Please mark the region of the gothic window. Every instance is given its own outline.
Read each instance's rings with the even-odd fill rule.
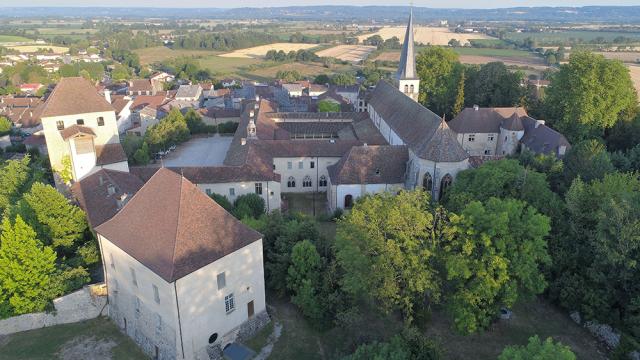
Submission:
[[[312,185],[312,181],[310,176],[305,176],[303,180],[303,187],[311,187]]]
[[[431,192],[433,187],[433,180],[430,174],[431,173],[425,173],[423,180],[423,189],[428,192]]]
[[[442,179],[441,181],[440,194],[439,199],[441,199],[448,187],[450,187],[452,183],[453,179],[451,175],[450,174],[446,174]]]
[[[296,185],[295,178],[293,177],[289,177],[287,183],[287,187],[289,188],[296,187]]]
[[[322,175],[319,179],[319,186],[322,187],[326,187],[327,185],[327,179],[325,175]]]
[[[350,195],[346,195],[344,201],[344,207],[348,209],[352,207],[353,205],[353,196],[349,194]]]
[[[410,85],[410,93],[413,94],[414,92],[414,85]]]
[[[408,85],[404,85],[404,92],[405,94],[409,92],[409,87]]]

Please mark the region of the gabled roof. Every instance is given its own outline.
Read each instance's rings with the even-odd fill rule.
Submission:
[[[520,107],[476,108],[470,107],[463,110],[452,120],[449,123],[450,128],[457,133],[499,133],[501,124],[515,115],[519,117],[527,116],[526,110]],[[514,124],[515,117],[505,125],[510,127],[513,122],[513,126],[518,127],[517,120]]]
[[[333,185],[346,184],[398,184],[404,182],[404,176],[408,159],[408,152],[406,146],[396,146],[384,145],[382,146],[356,146],[351,148],[348,153],[343,156],[339,162],[328,167],[329,174]]]
[[[437,161],[457,162],[468,158],[468,154],[457,141],[453,141],[456,137],[446,125],[442,127],[442,119],[422,105],[416,102],[385,81],[381,79],[374,90],[369,103],[391,128],[418,157],[428,160]],[[444,148],[436,148],[436,144]]]
[[[81,77],[72,77],[70,78],[62,78],[51,93],[46,102],[41,118],[78,114],[101,112],[114,111],[113,107],[108,103],[104,97],[99,95],[95,87],[87,80]]]
[[[411,11],[404,38],[398,70],[396,74],[396,80],[405,79],[417,79],[415,63],[414,38],[413,31],[413,20],[412,9]]]
[[[239,221],[185,178],[165,168],[161,168],[151,178],[122,209],[110,220],[97,227],[96,232],[114,244],[168,282],[173,282],[199,269],[260,239],[262,236]]]
[[[119,143],[100,145],[95,146],[96,156],[96,165],[106,165],[121,162],[127,161],[127,157],[121,144]]]
[[[82,134],[82,135],[86,135],[94,137],[96,136],[95,132],[89,127],[80,125],[75,124],[71,126],[63,129],[64,130],[60,130],[60,133],[62,137],[65,141],[74,136]]]
[[[560,147],[564,146],[567,152],[571,146],[565,136],[557,131],[547,126],[542,122],[530,117],[524,117],[521,119],[525,129],[525,133],[521,141],[522,144],[535,153],[540,154],[548,154],[552,153],[559,157],[565,155],[559,151]]]
[[[118,204],[121,197],[126,196],[125,200],[130,198],[143,186],[143,182],[135,175],[125,172],[105,169],[101,169],[95,173],[88,176],[72,185],[71,190],[73,195],[87,215],[88,220],[91,226],[95,227],[103,223],[113,217],[120,209]],[[112,187],[113,193],[109,194],[109,187]]]
[[[523,131],[524,129],[523,122],[522,124],[521,118],[515,111],[510,117],[506,119],[501,122],[501,127],[507,130],[516,131]]]

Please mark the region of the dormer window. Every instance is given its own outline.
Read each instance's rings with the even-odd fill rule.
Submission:
[[[77,119],[76,121],[77,125],[84,125],[84,120],[82,119]]]
[[[62,121],[56,121],[56,124],[57,130],[63,130],[64,128],[64,122]]]
[[[98,116],[97,121],[98,126],[104,126],[104,117],[99,117]]]

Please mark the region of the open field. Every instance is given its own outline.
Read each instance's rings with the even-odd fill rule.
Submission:
[[[634,84],[640,100],[640,66],[634,65],[629,65],[630,72],[632,80]]]
[[[376,50],[376,46],[354,45],[339,45],[315,53],[321,57],[331,57],[346,61],[354,62],[358,62],[366,59],[369,54],[373,51]]]
[[[268,51],[273,50],[279,51],[281,50],[287,53],[291,51],[296,51],[302,49],[308,49],[318,46],[314,44],[290,43],[275,43],[271,44],[236,50],[232,52],[220,55],[223,57],[244,58],[262,58]]]
[[[439,343],[444,354],[443,359],[456,360],[494,360],[507,345],[525,345],[529,337],[536,335],[543,339],[550,337],[572,348],[578,359],[605,360],[606,354],[592,336],[584,329],[573,323],[567,315],[545,301],[537,298],[515,305],[512,319],[497,322],[484,332],[468,336],[459,335],[452,328],[450,318],[441,310],[435,310],[429,322],[424,325],[426,335]],[[388,338],[396,334],[401,327],[401,322],[392,316],[385,318],[367,313],[366,334],[355,334],[337,327],[323,332],[313,328],[301,315],[297,308],[288,302],[268,294],[267,298],[271,318],[282,325],[282,335],[274,345],[271,358],[283,360],[296,359],[330,359],[339,358],[353,351],[356,344],[366,338],[373,340]],[[261,334],[248,343],[255,349],[261,346],[268,334]]]
[[[490,62],[500,61],[509,66],[530,67],[542,70],[547,67],[543,59],[530,52],[520,50],[504,49],[480,48],[462,47],[452,49],[460,55],[460,62],[467,64],[484,64]],[[392,61],[399,61],[400,55],[400,50],[383,52],[375,60]]]
[[[276,77],[278,71],[294,70],[299,72],[304,77],[312,78],[320,74],[324,74],[331,75],[331,74],[348,72],[355,69],[350,65],[342,65],[336,64],[327,69],[321,63],[303,63],[293,62],[291,63],[285,63],[267,67],[258,68],[253,70],[249,70],[245,72],[238,72],[242,77],[259,81],[269,81]]]
[[[464,44],[468,44],[470,39],[493,39],[485,34],[467,33],[455,33],[444,27],[414,27],[414,40],[418,43],[436,45],[447,45],[451,39],[455,39]],[[403,42],[406,29],[404,26],[396,26],[392,27],[384,27],[377,32],[358,36],[359,41],[361,42],[371,36],[375,35],[379,35],[385,40],[395,36]]]
[[[640,61],[640,52],[597,52],[597,53],[602,55],[606,58],[611,59],[617,59],[622,61],[626,63],[639,63]]]
[[[262,60],[250,58],[231,58],[212,55],[200,57],[198,61],[202,67],[208,69],[215,74],[238,74],[238,72],[245,69],[250,66],[259,64]]]
[[[536,41],[540,45],[552,45],[557,43],[572,42],[576,42],[580,43],[591,42],[599,38],[611,42],[617,37],[623,37],[635,39],[640,43],[640,32],[626,32],[604,31],[574,30],[568,30],[566,31],[542,32],[523,32],[519,33],[515,32],[507,33],[506,38],[514,40],[523,40],[527,38],[530,38]]]
[[[0,43],[6,43],[25,42],[33,42],[33,40],[31,39],[20,36],[8,35],[0,35]]]
[[[33,53],[37,52],[41,49],[51,49],[55,53],[65,53],[69,51],[69,48],[60,46],[49,45],[45,44],[41,44],[37,45],[29,45],[9,46],[5,46],[8,48],[17,50],[23,53]]]
[[[12,360],[87,359],[106,360],[110,359],[137,360],[149,358],[140,351],[133,341],[124,335],[117,329],[116,325],[106,318],[98,318],[92,320],[71,324],[54,326],[0,337],[0,358],[4,360]]]
[[[175,50],[164,46],[158,46],[156,47],[152,47],[134,50],[139,56],[142,64],[151,64],[157,62],[161,62],[170,59],[181,57],[206,57],[219,54],[221,52],[204,50],[191,50],[179,49]]]

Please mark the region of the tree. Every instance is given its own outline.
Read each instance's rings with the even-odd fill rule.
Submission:
[[[484,107],[506,107],[515,106],[519,104],[524,96],[524,89],[521,85],[525,74],[519,71],[515,72],[510,71],[503,62],[491,62],[477,67],[472,66],[467,68],[467,80],[465,84],[466,106],[478,105]]]
[[[393,336],[389,341],[383,342],[376,342],[360,345],[352,355],[345,357],[345,360],[366,360],[370,359],[381,360],[389,360],[393,359],[402,360],[437,360],[442,358],[440,350],[436,344],[424,336],[420,331],[413,327],[407,327],[402,330],[400,334]]]
[[[304,240],[295,244],[292,249],[291,256],[291,264],[288,269],[287,277],[286,281],[287,287],[292,293],[292,302],[300,308],[305,316],[311,319],[320,319],[323,315],[323,311],[321,302],[319,298],[321,266],[322,266],[321,259],[316,249],[315,245],[308,240]]]
[[[29,169],[30,160],[30,156],[26,156],[21,160],[14,160],[6,161],[0,170],[0,212],[5,210],[8,205],[15,203],[28,184],[30,176],[30,167]]]
[[[345,273],[341,283],[344,291],[355,297],[370,296],[379,303],[384,311],[401,310],[408,323],[412,321],[415,310],[432,302],[438,302],[440,297],[440,282],[433,265],[437,245],[444,235],[438,221],[441,215],[430,208],[430,198],[425,192],[419,191],[408,192],[403,191],[397,196],[386,192],[372,196],[366,196],[360,199],[349,213],[338,221],[336,244],[336,258]]]
[[[69,155],[66,155],[62,157],[60,167],[54,170],[56,171],[56,172],[64,183],[69,184],[73,179],[72,167],[71,158]]]
[[[226,196],[215,193],[212,193],[210,196],[217,204],[221,206],[228,212],[232,213],[233,211],[233,204],[228,200]]]
[[[517,160],[509,159],[503,160],[486,162],[476,169],[468,169],[459,173],[453,185],[445,194],[445,203],[448,209],[455,212],[461,212],[468,203],[476,200],[483,202],[492,197],[503,198],[513,198],[523,200],[544,214],[554,218],[561,218],[562,203],[559,197],[550,190],[549,185],[544,174],[526,168],[519,164]]]
[[[340,104],[327,100],[322,100],[317,103],[318,108],[318,112],[340,112],[341,109]]]
[[[235,208],[234,213],[235,216],[240,219],[247,217],[259,218],[265,211],[265,202],[263,198],[259,195],[254,193],[242,195],[235,200],[234,205]]]
[[[12,126],[13,125],[11,121],[5,117],[4,116],[0,116],[0,136],[3,136],[10,133]]]
[[[276,73],[276,78],[288,83],[291,83],[297,81],[302,80],[302,75],[296,70],[281,70]]]
[[[640,276],[640,269],[637,265],[640,254],[640,181],[636,174],[611,173],[604,176],[603,180],[597,180],[587,183],[578,178],[572,184],[566,195],[566,227],[561,235],[550,239],[551,251],[554,257],[551,279],[550,295],[566,308],[577,310],[587,319],[594,319],[624,329],[636,329],[635,337],[640,339],[640,310],[637,306],[640,296],[637,280]]]
[[[627,68],[619,60],[607,60],[604,56],[582,51],[576,51],[571,54],[569,63],[560,66],[560,71],[553,76],[545,98],[546,117],[555,128],[567,136],[571,142],[575,142],[592,137],[602,137],[604,130],[613,127],[619,120],[630,118],[635,115],[637,104],[637,96]]]
[[[24,194],[23,199],[17,204],[16,209],[17,213],[37,232],[39,238],[46,246],[51,246],[55,249],[64,250],[74,249],[78,242],[83,239],[88,226],[84,212],[78,207],[69,203],[69,201],[52,186],[36,182],[32,186],[29,192]]]
[[[464,107],[464,100],[465,74],[463,70],[459,78],[455,101],[453,105],[451,116],[454,117],[458,115],[462,111]]]
[[[575,360],[576,357],[569,347],[564,345],[560,342],[554,343],[552,338],[548,338],[544,341],[541,341],[536,334],[535,336],[529,338],[527,346],[507,346],[503,351],[498,358],[498,360]]]
[[[145,141],[148,145],[150,149],[154,153],[158,151],[163,150],[172,145],[180,144],[190,138],[190,133],[185,118],[177,108],[175,108],[170,111],[168,115],[161,120],[156,124],[147,129],[145,136]]]
[[[150,159],[150,154],[149,147],[146,141],[143,141],[141,147],[134,152],[133,159],[137,165],[146,165],[149,163]]]
[[[330,83],[330,78],[328,75],[324,74],[320,74],[315,77],[313,82],[315,83],[313,84],[325,85]]]
[[[184,116],[187,126],[191,134],[203,133],[207,131],[207,126],[202,119],[202,118],[193,108],[189,108]]]
[[[0,237],[0,316],[4,317],[14,315],[43,311],[53,298],[59,294],[59,288],[55,282],[55,271],[56,253],[49,247],[44,246],[36,239],[36,233],[23,221],[21,217],[17,216],[14,225],[6,217],[2,224],[2,233]]]
[[[458,56],[452,49],[441,47],[428,47],[421,51],[416,58],[416,68],[420,81],[420,89],[419,100],[422,104],[431,109],[438,114],[443,114],[452,115],[456,97],[460,94],[458,90],[458,86],[464,70],[463,66],[459,63]]]
[[[442,260],[448,282],[448,306],[453,315],[455,328],[462,333],[472,333],[485,328],[498,314],[501,307],[510,307],[514,305],[520,294],[526,295],[539,294],[545,289],[547,283],[539,267],[550,262],[545,239],[550,230],[550,219],[518,200],[490,198],[485,204],[475,201],[466,206],[460,216],[452,215],[451,222],[455,235],[444,240]]]
[[[118,81],[122,81],[131,79],[131,73],[129,68],[123,65],[119,64],[117,64],[112,72],[111,71],[111,76],[113,80]]]
[[[611,173],[615,170],[610,158],[603,144],[595,140],[586,140],[572,147],[565,157],[564,162],[564,175],[567,186],[571,184],[574,179],[579,176],[583,180],[588,182],[597,179],[602,179],[607,173]]]
[[[331,78],[330,82],[332,85],[343,86],[348,86],[356,84],[356,79],[354,74],[344,73],[340,73],[338,74],[334,74]]]

